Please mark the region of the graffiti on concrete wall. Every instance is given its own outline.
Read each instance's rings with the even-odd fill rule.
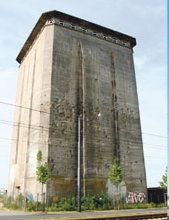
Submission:
[[[139,192],[129,192],[127,198],[126,199],[126,203],[132,203],[130,204],[139,203],[143,203],[146,197],[145,193],[141,192],[137,193]]]

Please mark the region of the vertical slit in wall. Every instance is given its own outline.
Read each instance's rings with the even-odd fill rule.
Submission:
[[[15,150],[14,160],[14,164],[17,164],[18,160],[18,153],[19,147],[20,131],[21,116],[22,114],[22,108],[18,108],[16,111],[18,112],[18,117],[17,121],[18,123],[18,127],[13,128],[16,129],[17,129],[16,141]],[[25,65],[23,68],[22,77],[22,81],[21,92],[19,101],[19,105],[22,106],[23,102],[22,104],[23,98],[23,90],[24,86],[25,70]],[[15,180],[14,180],[12,188],[12,193],[14,196],[15,192]]]
[[[111,71],[112,87],[112,101],[113,117],[113,124],[114,140],[114,150],[113,155],[114,153],[113,157],[117,159],[119,162],[120,160],[120,150],[119,135],[119,131],[118,114],[118,103],[116,89],[116,76],[114,62],[114,57],[112,53],[111,55]]]
[[[18,118],[18,128],[14,128],[17,129],[16,144],[15,157],[14,162],[16,165],[18,158],[18,150],[19,144],[20,128],[21,118],[22,112],[22,108],[18,108],[18,110],[17,110],[19,115]],[[22,106],[23,96],[24,81],[25,75],[25,67],[24,65],[24,69],[22,73],[23,77],[22,75],[22,80],[21,84],[22,82],[21,92],[20,96],[19,105]]]
[[[29,154],[30,140],[30,136],[31,124],[32,114],[32,110],[31,110],[33,106],[32,107],[33,100],[34,84],[35,73],[36,63],[36,51],[35,49],[33,65],[32,81],[31,85],[30,100],[29,110],[28,123],[28,128],[27,143],[26,156],[25,167],[25,171],[24,186],[24,190],[26,195],[26,182],[28,167],[28,161],[29,157],[28,152]]]
[[[47,156],[47,162],[51,172],[51,177],[54,175],[53,170],[54,165],[52,161],[53,161],[52,156],[52,145],[53,143],[51,133],[56,129],[53,123],[54,118],[53,117],[55,110],[55,99],[53,93],[53,87],[55,80],[55,73],[54,69],[55,57],[55,52],[54,47],[57,43],[57,38],[55,38],[55,25],[53,26],[52,41],[52,48],[51,55],[52,53],[51,64],[50,63],[51,67],[52,68],[50,74],[51,74],[50,83],[50,97],[49,101],[51,105],[49,108],[49,124],[48,137]],[[50,200],[51,194],[53,189],[52,189],[51,185],[53,181],[51,179],[46,185],[46,192],[47,202],[51,201]],[[42,127],[42,129],[39,136],[40,137],[39,139],[42,143],[43,137],[43,126],[45,126],[45,125],[42,119],[43,115],[42,113],[40,116],[40,124]],[[45,36],[45,38],[43,47],[43,51],[47,50],[46,49],[46,42],[48,42],[48,34],[46,31]],[[43,58],[43,68],[42,73],[44,74],[45,64],[47,58],[46,53]],[[43,80],[44,75],[43,74],[42,79],[42,90],[43,92],[44,84],[43,86],[44,78]],[[41,94],[41,96],[40,103],[43,104],[43,94]],[[36,183],[36,193],[38,190],[37,184]],[[42,147],[41,146],[37,148],[39,149],[38,150]],[[51,112],[54,111],[53,113]],[[50,159],[51,157],[51,161]]]

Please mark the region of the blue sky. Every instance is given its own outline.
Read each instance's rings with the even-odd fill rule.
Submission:
[[[0,170],[1,174],[0,183],[0,188],[6,188],[8,179],[11,131],[11,125],[3,124],[7,121],[13,121],[13,107],[1,103],[2,102],[14,103],[15,99],[18,69],[18,64],[15,60],[24,43],[41,14],[46,11],[53,10],[58,10],[76,16],[112,29],[132,36],[137,39],[137,45],[134,49],[134,59],[140,108],[141,122],[143,136],[147,181],[148,186],[158,186],[167,164],[167,100],[167,75],[166,71],[167,65],[166,50],[167,46],[166,39],[166,34],[167,30],[166,25],[166,1],[158,0],[103,0],[85,0],[80,1],[76,0],[24,0],[14,0],[10,1],[0,1],[0,57]]]

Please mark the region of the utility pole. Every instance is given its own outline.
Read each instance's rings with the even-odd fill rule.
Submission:
[[[81,146],[80,148],[81,143],[80,138],[81,140],[80,130],[81,132],[80,123],[81,125],[80,121],[81,119],[80,117],[82,116],[78,115],[78,162],[77,177],[77,192],[78,208],[78,212],[81,212]]]

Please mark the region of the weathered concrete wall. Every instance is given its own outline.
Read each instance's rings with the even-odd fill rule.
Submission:
[[[81,133],[81,167],[82,189],[82,194],[92,194],[110,191],[108,190],[108,174],[114,157],[119,157],[122,168],[124,177],[124,184],[126,192],[133,191],[142,192],[146,193],[146,181],[143,152],[137,93],[133,60],[133,52],[131,48],[119,45],[97,37],[47,22],[43,29],[35,40],[21,64],[20,69],[16,104],[22,106],[28,107],[28,109],[22,108],[17,108],[14,120],[21,125],[16,126],[12,136],[18,140],[12,144],[10,181],[9,190],[9,194],[18,194],[17,186],[21,187],[19,191],[25,194],[32,193],[35,197],[41,190],[41,186],[36,180],[36,155],[38,150],[42,150],[44,161],[48,161],[51,170],[52,178],[47,185],[46,193],[48,198],[55,196],[66,196],[75,195],[77,190],[77,152],[78,130],[77,123],[78,115],[81,114],[81,122],[82,126]],[[38,111],[31,110],[36,108]]]
[[[12,143],[11,152],[11,163],[9,185],[8,193],[16,196],[19,193],[27,194],[25,193],[31,193],[34,195],[42,190],[40,186],[37,182],[35,173],[36,171],[36,155],[38,150],[42,150],[44,158],[47,162],[48,148],[49,118],[50,100],[52,56],[53,42],[53,27],[48,25],[37,38],[34,44],[20,66],[19,76],[18,81],[16,101],[16,105],[22,106],[27,108],[16,108],[14,119],[14,121],[18,123],[18,126],[14,127],[13,134],[13,138],[17,140]],[[18,185],[20,189],[15,189]],[[47,114],[42,112],[44,111],[49,113]]]
[[[120,148],[120,158],[122,166],[124,171],[125,181],[127,186],[127,190],[133,192],[137,192],[137,191],[146,193],[146,181],[144,161],[142,142],[140,122],[136,84],[134,68],[132,53],[131,52],[127,54],[120,54],[116,60],[115,59],[116,79],[117,101],[119,106],[118,117]]]
[[[82,191],[88,194],[98,193],[107,191],[106,185],[109,170],[114,156],[119,156],[124,175],[124,180],[128,191],[137,191],[146,192],[146,182],[143,152],[141,135],[138,104],[132,50],[97,38],[60,27],[55,26],[53,60],[51,99],[52,106],[51,111],[51,122],[52,128],[50,132],[49,159],[52,170],[53,179],[49,185],[49,195],[68,195],[76,193],[77,171],[77,113],[78,109],[77,104],[79,76],[81,70],[83,74],[84,118],[84,145],[82,151]]]

